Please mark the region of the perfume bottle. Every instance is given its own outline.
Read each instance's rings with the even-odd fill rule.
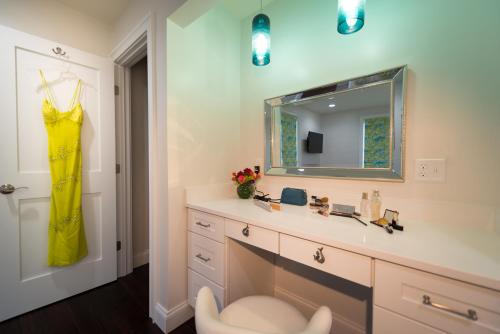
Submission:
[[[362,195],[362,197],[360,205],[360,213],[362,217],[368,218],[369,216],[369,205],[368,194],[367,192],[363,192]]]
[[[374,190],[371,197],[370,203],[371,215],[371,219],[372,221],[376,221],[381,218],[380,215],[381,208],[382,202],[381,198],[380,193],[378,190]]]

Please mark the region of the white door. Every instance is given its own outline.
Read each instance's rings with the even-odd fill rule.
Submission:
[[[93,55],[31,35],[0,26],[0,184],[11,184],[16,187],[26,187],[8,195],[0,194],[0,321],[65,298],[116,279],[115,163],[115,138],[113,78],[113,65],[111,60]],[[83,186],[83,210],[89,255],[73,266],[56,268],[47,266],[47,248],[51,185],[47,147],[47,136],[41,112],[41,102],[44,95],[37,69],[43,70],[60,109],[65,109],[70,103],[78,78],[82,78],[83,86],[81,101],[84,111],[84,121],[82,130]],[[59,46],[67,53],[65,57],[57,57],[51,49]]]

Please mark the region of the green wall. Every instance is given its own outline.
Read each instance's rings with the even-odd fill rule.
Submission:
[[[500,0],[367,0],[365,28],[352,35],[341,35],[336,32],[336,0],[276,0],[264,9],[271,19],[272,48],[271,65],[258,68],[251,64],[251,16],[241,21],[241,138],[255,137],[258,144],[251,147],[242,147],[241,158],[249,164],[263,161],[263,124],[262,104],[264,99],[309,88],[406,64],[409,68],[407,106],[406,183],[400,184],[314,180],[302,180],[267,177],[266,184],[280,186],[286,183],[312,187],[322,185],[332,188],[341,183],[347,192],[357,193],[364,189],[380,188],[386,196],[422,199],[480,203],[500,207],[500,197],[497,190],[500,183],[500,175],[497,171],[500,159],[498,127],[500,123]],[[447,158],[447,181],[443,184],[414,183],[414,166],[416,158]]]

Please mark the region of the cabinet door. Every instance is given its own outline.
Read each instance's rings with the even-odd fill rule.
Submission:
[[[188,229],[191,231],[207,237],[216,241],[223,243],[224,241],[224,218],[214,215],[195,210],[189,209],[188,214]]]
[[[188,236],[188,267],[201,274],[212,281],[224,287],[224,244],[212,240],[189,231]]]
[[[375,277],[374,304],[403,315],[407,317],[447,332],[457,334],[487,334],[500,333],[500,292],[465,283],[433,274],[383,261],[377,260],[375,266]]]
[[[374,305],[373,312],[373,334],[402,334],[400,333],[409,334],[444,334],[445,332],[440,331],[429,326],[425,325],[392,312]]]
[[[188,302],[193,308],[196,307],[196,303],[197,295],[200,289],[205,286],[210,288],[214,295],[219,311],[223,310],[225,303],[225,289],[192,270],[188,268]]]
[[[229,237],[271,252],[277,254],[279,253],[279,233],[274,231],[237,221],[226,219],[225,228],[225,234]]]
[[[368,287],[372,287],[371,280],[371,258],[366,256],[327,246],[284,234],[280,234],[280,255],[284,257],[309,266],[349,280]]]

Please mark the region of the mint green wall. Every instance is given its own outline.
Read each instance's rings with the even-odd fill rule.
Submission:
[[[200,17],[185,28],[181,28],[170,20],[167,21],[167,87],[168,189],[169,235],[173,237],[168,240],[169,254],[168,307],[172,308],[185,300],[187,295],[186,254],[187,247],[186,226],[185,189],[190,186],[229,183],[231,174],[238,162],[240,116],[239,111],[240,103],[239,20],[235,18],[222,7],[218,6]]]
[[[498,220],[500,174],[497,169],[500,162],[500,38],[500,0],[418,0],[367,0],[365,27],[356,34],[344,36],[336,32],[336,0],[277,0],[265,8],[265,13],[271,17],[272,48],[271,65],[259,68],[251,65],[251,16],[241,21],[241,138],[256,138],[256,145],[241,147],[241,159],[249,165],[263,161],[263,121],[262,105],[264,99],[405,64],[409,67],[407,98],[407,125],[406,183],[400,184],[359,181],[320,180],[268,177],[263,183],[273,190],[285,185],[294,185],[309,188],[342,189],[343,193],[350,193],[357,196],[362,192],[379,187],[386,198],[477,204],[496,207]],[[416,158],[447,158],[447,182],[442,184],[419,183],[414,181],[414,166]],[[420,209],[414,218],[425,218]],[[495,213],[488,215],[491,223]]]

